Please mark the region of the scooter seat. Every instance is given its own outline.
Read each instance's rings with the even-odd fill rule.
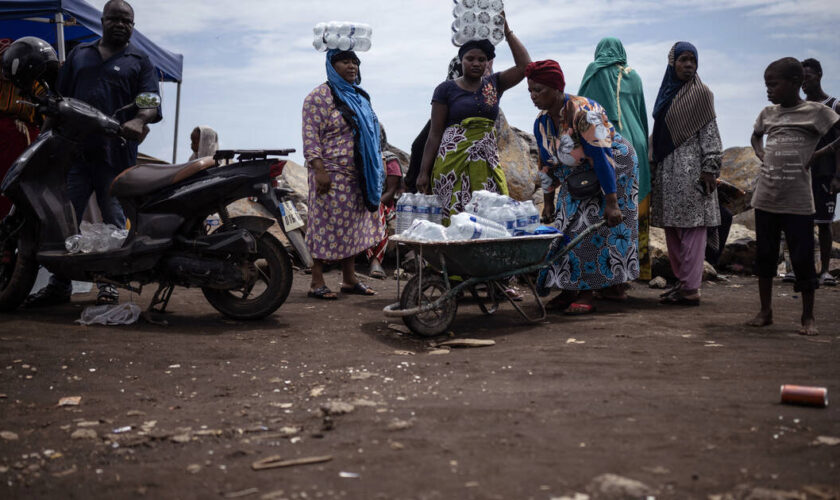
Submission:
[[[177,183],[215,165],[214,157],[204,157],[182,164],[169,165],[139,164],[124,171],[115,178],[110,188],[110,196],[126,198],[138,197]]]

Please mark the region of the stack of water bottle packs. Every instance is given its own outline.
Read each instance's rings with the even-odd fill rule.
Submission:
[[[351,50],[356,51],[366,51],[370,49],[371,43],[372,28],[368,24],[349,22],[332,21],[327,23],[319,23],[313,28],[314,36],[313,46],[317,50],[323,52],[334,49],[345,51]]]
[[[101,223],[91,223],[84,220],[80,226],[80,234],[72,235],[65,240],[65,247],[68,253],[98,253],[116,249],[121,247],[128,234],[128,230],[124,229],[120,229],[113,225]]]
[[[397,206],[397,232],[404,239],[415,241],[461,241],[479,239],[502,238],[536,234],[540,226],[539,211],[531,201],[519,202],[506,196],[482,190],[473,193],[463,212],[451,216],[449,228],[439,224],[441,211],[435,195],[405,194],[399,200]],[[425,214],[434,214],[431,218]]]
[[[502,0],[455,0],[453,11],[454,20],[452,26],[452,41],[455,46],[461,46],[472,40],[488,40],[495,45],[504,40],[504,20],[502,13],[504,6]]]

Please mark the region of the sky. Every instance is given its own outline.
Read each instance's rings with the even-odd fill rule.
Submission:
[[[179,162],[189,157],[189,133],[197,125],[207,125],[218,131],[221,148],[296,148],[291,158],[302,164],[301,107],[306,94],[326,80],[325,55],[312,47],[314,24],[331,20],[363,22],[373,26],[372,50],[360,54],[362,87],[371,94],[373,107],[386,130],[391,144],[407,151],[429,116],[432,91],[445,77],[449,61],[458,51],[450,42],[453,0],[134,0],[135,28],[167,49],[185,55],[177,155]],[[840,0],[587,0],[506,0],[505,6],[510,26],[529,51],[532,60],[553,59],[559,62],[566,76],[567,92],[574,93],[601,37],[616,36],[624,42],[629,64],[641,75],[649,114],[666,68],[668,50],[677,40],[691,41],[699,51],[698,75],[714,92],[717,118],[725,148],[748,145],[754,119],[767,103],[762,73],[769,62],[785,56],[820,59],[824,70],[823,87],[829,95],[840,95]],[[164,121],[154,125],[140,151],[171,162],[177,85],[165,82],[162,86]],[[524,81],[504,94],[500,105],[512,126],[531,131],[536,114]],[[514,65],[509,49],[504,41],[497,47],[496,72]],[[106,0],[87,0],[100,9]]]

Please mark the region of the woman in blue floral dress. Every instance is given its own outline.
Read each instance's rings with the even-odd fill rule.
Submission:
[[[590,226],[606,219],[607,225],[585,239],[556,263],[540,273],[538,284],[541,289],[558,288],[568,293],[549,303],[556,308],[567,308],[566,314],[586,314],[594,311],[593,291],[609,288],[639,278],[637,183],[638,160],[632,145],[614,130],[601,106],[590,99],[564,93],[565,81],[558,62],[548,60],[531,63],[527,68],[528,86],[532,101],[541,111],[535,122],[534,131],[539,149],[541,166],[545,166],[560,181],[554,225],[571,239]],[[576,199],[569,190],[567,179],[570,175],[587,170],[595,170],[601,190],[586,199]],[[568,298],[571,293],[577,298]]]

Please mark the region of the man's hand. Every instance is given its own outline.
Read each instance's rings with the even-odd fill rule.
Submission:
[[[831,194],[835,195],[839,193],[840,193],[840,178],[836,177],[833,177],[831,182],[830,187]]]
[[[142,142],[145,138],[149,131],[149,128],[143,120],[138,118],[135,118],[122,123],[120,133],[126,139]]]

